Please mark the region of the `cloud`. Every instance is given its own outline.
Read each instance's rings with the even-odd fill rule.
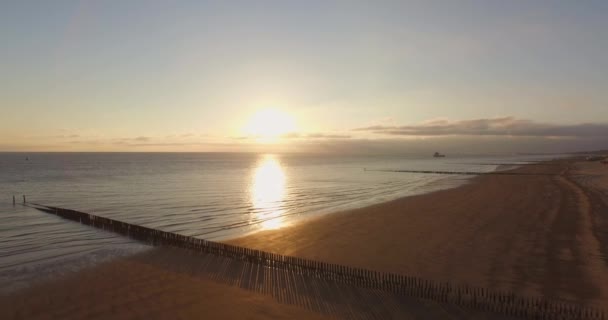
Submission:
[[[508,136],[535,137],[608,137],[608,123],[585,123],[568,125],[564,124],[556,124],[542,123],[529,120],[517,119],[513,117],[501,117],[499,118],[494,118],[450,121],[446,119],[438,119],[425,122],[416,125],[394,126],[385,126],[379,125],[353,129],[355,131],[364,131],[378,134],[402,136]]]
[[[231,137],[231,139],[238,140],[248,140],[252,138],[248,136],[237,136],[235,137]]]
[[[52,136],[53,138],[62,139],[69,139],[78,138],[81,136],[78,134],[62,134],[60,135]],[[36,137],[35,135],[34,137]]]
[[[431,155],[437,150],[450,156],[461,154],[480,154],[529,152],[536,153],[554,152],[558,153],[589,150],[608,150],[608,140],[605,136],[599,137],[593,136],[571,137],[523,136],[516,137],[501,135],[484,135],[474,136],[468,135],[420,136],[410,139],[397,135],[380,135],[364,138],[354,136],[349,138],[307,138],[303,138],[285,139],[283,143],[257,143],[253,140],[232,140],[228,137],[213,139],[203,139],[191,141],[184,141],[151,137],[147,142],[138,142],[132,138],[90,138],[61,141],[55,144],[49,143],[41,145],[33,141],[17,146],[8,141],[0,141],[0,150],[11,151],[29,150],[36,151],[52,150],[57,151],[179,151],[258,152],[270,153],[291,152],[341,154],[394,154]]]
[[[346,139],[350,138],[350,135],[336,134],[330,134],[316,133],[312,133],[307,135],[306,134],[306,138],[311,138],[315,139],[319,138],[326,139]]]
[[[352,137],[349,135],[341,134],[319,133],[313,133],[303,134],[295,132],[293,132],[281,136],[282,138],[293,139],[348,139]]]
[[[96,145],[105,144],[106,142],[102,140],[96,139],[88,139],[86,140],[74,140],[68,141],[68,143],[73,144],[92,145]]]
[[[551,140],[544,137],[523,137],[514,138],[507,136],[439,136],[431,138],[411,139],[404,139],[395,136],[387,138],[365,139],[354,138],[342,140],[335,139],[331,140],[303,141],[287,145],[297,150],[308,152],[317,152],[337,154],[359,154],[363,155],[380,154],[432,155],[435,151],[439,151],[450,156],[461,154],[499,154],[528,153],[560,153],[591,150],[606,150],[608,146],[608,140],[604,137],[556,138]]]
[[[281,139],[290,139],[307,140],[330,139],[350,139],[351,135],[342,134],[322,133],[308,133],[290,132],[280,136]],[[257,136],[253,135],[251,136],[239,136],[231,137],[231,139],[236,140],[251,140],[253,141],[257,139],[263,138],[263,136]]]

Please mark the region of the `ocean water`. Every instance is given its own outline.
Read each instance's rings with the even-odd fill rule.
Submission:
[[[354,156],[287,154],[195,153],[0,153],[0,282],[1,292],[23,287],[37,280],[72,271],[116,257],[148,249],[146,245],[37,211],[21,204],[23,195],[31,202],[74,209],[162,230],[213,240],[229,239],[258,231],[285,227],[304,218],[359,207],[403,197],[459,186],[468,181],[472,176],[405,173],[378,171],[383,169],[432,170],[489,172],[499,168],[492,163],[523,163],[556,156],[452,156],[444,158],[433,158],[428,155],[414,156]],[[13,194],[18,202],[13,205]]]

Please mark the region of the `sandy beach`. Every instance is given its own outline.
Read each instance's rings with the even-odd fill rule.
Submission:
[[[0,297],[0,319],[202,319],[323,319],[322,315],[286,304],[281,304],[270,296],[260,294],[162,266],[153,260],[162,259],[177,266],[192,265],[192,260],[188,261],[188,254],[184,252],[169,257],[160,249],[151,249],[151,251],[134,257],[120,259],[85,270],[64,279],[58,279],[20,291],[11,295]]]
[[[563,160],[540,165],[525,166],[512,171],[539,175],[490,175],[477,177],[470,183],[461,187],[418,196],[408,197],[368,207],[320,217],[305,223],[282,229],[262,232],[229,242],[235,244],[285,254],[456,283],[461,283],[527,295],[601,305],[605,308],[608,300],[608,239],[605,232],[608,222],[607,189],[608,167],[598,162],[586,162]]]
[[[278,253],[456,283],[509,291],[524,295],[567,300],[605,308],[608,300],[608,254],[607,215],[608,167],[603,164],[563,160],[541,165],[526,166],[512,171],[528,175],[488,175],[475,178],[465,186],[433,193],[400,199],[363,208],[317,217],[287,228],[262,232],[228,242]],[[272,318],[305,319],[324,318],[315,310],[313,298],[288,293],[294,288],[286,285],[283,293],[265,294],[209,278],[197,276],[182,268],[199,268],[201,259],[194,261],[183,251],[166,254],[160,248],[146,254],[125,258],[84,270],[64,279],[56,279],[0,298],[0,314],[3,319],[151,318],[156,319],[170,318],[185,319],[197,318],[260,319]],[[431,303],[425,306],[410,301],[409,313],[398,318],[425,319],[433,311],[435,317],[471,318],[472,314],[458,309],[445,310]],[[374,298],[384,302],[389,298],[373,294]],[[350,302],[370,294],[364,293],[356,298],[344,298]],[[352,308],[352,304],[335,307]],[[344,294],[345,289],[335,291]]]
[[[608,1],[21,1],[1,1],[0,116],[0,319],[244,319],[471,320],[608,320],[608,54]]]

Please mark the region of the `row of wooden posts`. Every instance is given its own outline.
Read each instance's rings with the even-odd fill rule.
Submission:
[[[465,171],[447,171],[425,170],[418,170],[384,169],[368,169],[364,168],[364,171],[390,172],[403,173],[414,173],[431,174],[454,175],[510,175],[523,176],[556,175],[552,173],[528,173],[522,172],[500,171],[483,172]]]
[[[17,205],[16,204],[16,199],[15,195],[13,195],[12,200],[13,206]],[[25,195],[21,196],[23,197],[23,204],[26,204],[26,197]]]
[[[441,303],[451,304],[476,310],[530,319],[607,319],[603,311],[588,307],[562,302],[550,301],[538,298],[523,297],[508,293],[443,282],[432,281],[404,275],[377,271],[289,256],[226,244],[144,227],[69,209],[33,204],[39,210],[87,225],[114,232],[156,246],[172,246],[246,261],[270,268],[277,268],[295,273],[372,289],[387,291],[396,294],[431,300]]]

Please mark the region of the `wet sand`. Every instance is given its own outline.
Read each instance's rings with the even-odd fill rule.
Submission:
[[[323,319],[322,315],[288,304],[281,304],[271,297],[215,281],[163,266],[158,259],[177,267],[192,266],[193,262],[186,251],[170,255],[159,249],[153,249],[148,253],[141,254],[128,258],[124,258],[79,272],[64,279],[59,279],[23,290],[7,296],[0,296],[0,319]]]
[[[219,319],[320,319],[324,318],[365,319],[498,319],[509,320],[511,317],[416,298],[383,290],[371,289],[334,281],[313,275],[300,274],[280,268],[264,268],[255,263],[223,257],[217,255],[170,247],[159,247],[79,272],[68,277],[52,280],[9,295],[0,296],[0,319],[198,319],[202,318]]]
[[[424,195],[404,198],[364,208],[323,216],[304,223],[282,229],[265,231],[231,241],[230,243],[279,253],[432,279],[508,291],[526,295],[580,302],[606,308],[608,304],[608,227],[608,206],[606,198],[608,167],[597,162],[591,163],[562,160],[546,165],[527,166],[516,169],[514,173],[533,173],[541,175],[490,175],[477,177],[465,186]],[[407,180],[407,173],[399,173]]]

